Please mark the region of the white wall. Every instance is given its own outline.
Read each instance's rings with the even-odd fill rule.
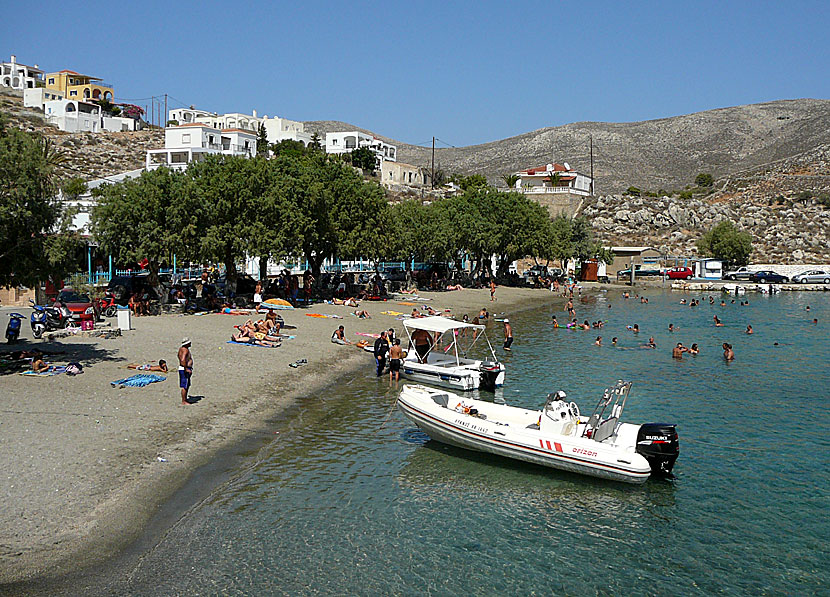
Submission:
[[[102,123],[102,130],[113,132],[131,131],[135,131],[135,120],[131,118],[121,117],[102,117],[101,121]]]

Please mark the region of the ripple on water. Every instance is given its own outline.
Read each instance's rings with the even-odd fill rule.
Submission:
[[[585,414],[591,411],[602,389],[620,377],[635,381],[627,411],[629,421],[677,421],[682,445],[674,481],[654,481],[635,487],[586,478],[449,447],[429,440],[397,412],[389,412],[395,393],[369,372],[304,403],[300,418],[286,422],[262,460],[181,521],[144,560],[130,586],[135,594],[205,593],[511,594],[711,593],[807,593],[824,591],[830,580],[827,546],[828,470],[827,407],[830,353],[824,330],[809,323],[813,316],[830,323],[830,299],[811,295],[809,316],[803,295],[749,296],[750,305],[708,306],[705,294],[700,307],[680,306],[678,294],[654,292],[647,306],[609,293],[606,301],[578,304],[579,319],[608,321],[603,329],[583,332],[551,329],[549,308],[511,316],[516,336],[513,353],[505,356],[509,379],[502,395],[510,404],[539,408],[548,392],[564,388]],[[699,343],[702,354],[676,361],[670,358],[671,345]],[[733,343],[738,358],[731,364],[722,362],[720,343]],[[713,313],[726,322],[725,328],[711,326]],[[654,335],[657,350],[639,348]],[[624,329],[635,322],[642,330],[638,336]],[[749,322],[756,329],[752,337],[742,333]],[[187,577],[174,573],[186,565]],[[603,347],[592,344],[602,334]],[[620,347],[609,346],[614,335]]]

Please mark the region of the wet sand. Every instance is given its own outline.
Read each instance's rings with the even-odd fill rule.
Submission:
[[[298,326],[283,332],[297,336],[276,349],[227,344],[233,325],[243,323],[248,317],[217,314],[201,316],[166,316],[133,318],[133,329],[117,339],[67,338],[49,343],[26,341],[19,346],[66,351],[48,359],[60,365],[76,359],[86,367],[82,376],[29,377],[16,375],[0,376],[0,461],[4,477],[0,494],[4,506],[0,511],[0,589],[4,583],[65,575],[114,556],[139,537],[158,507],[185,484],[194,470],[211,462],[215,456],[251,437],[267,442],[276,437],[267,423],[302,397],[320,391],[343,376],[373,367],[370,355],[354,347],[331,344],[331,332],[342,323],[350,341],[364,340],[354,332],[374,333],[393,326],[402,335],[402,323],[380,311],[410,312],[413,307],[393,301],[361,303],[373,318],[362,320],[351,315],[352,307],[321,304],[308,308],[281,312],[287,324]],[[515,311],[559,300],[548,291],[499,287],[493,304],[486,289],[421,294],[434,309],[450,308],[457,316],[467,313],[472,318],[482,306],[494,313]],[[172,369],[166,381],[139,388],[112,388],[109,382],[132,375],[126,364],[159,360],[165,358]],[[191,395],[203,397],[194,405],[181,406],[176,370],[176,352],[183,336],[191,337],[195,364]],[[490,324],[489,336],[498,343],[502,337],[500,324]],[[324,319],[304,316],[308,313],[340,314],[344,319]],[[292,369],[288,364],[304,358],[309,363]]]

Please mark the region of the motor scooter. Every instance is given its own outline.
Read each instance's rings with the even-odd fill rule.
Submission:
[[[115,299],[112,293],[107,292],[107,294],[102,298],[98,299],[99,312],[108,317],[112,317],[116,316],[118,304]]]
[[[24,317],[22,314],[14,312],[9,314],[10,319],[6,329],[5,336],[9,344],[13,344],[17,342],[19,337],[21,326],[21,321]]]
[[[34,301],[30,300],[33,311],[31,315],[30,320],[33,335],[36,339],[40,339],[45,332],[64,328],[71,317],[71,313],[67,307],[63,305],[59,307],[37,305]]]

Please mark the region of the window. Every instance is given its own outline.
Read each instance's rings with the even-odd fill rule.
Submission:
[[[49,78],[48,83],[50,85],[54,85],[55,81],[55,79],[53,78]]]
[[[182,134],[182,143],[189,143],[190,141],[190,134]]]
[[[77,90],[71,90],[70,92],[70,96],[75,97],[73,96],[77,96]]]

